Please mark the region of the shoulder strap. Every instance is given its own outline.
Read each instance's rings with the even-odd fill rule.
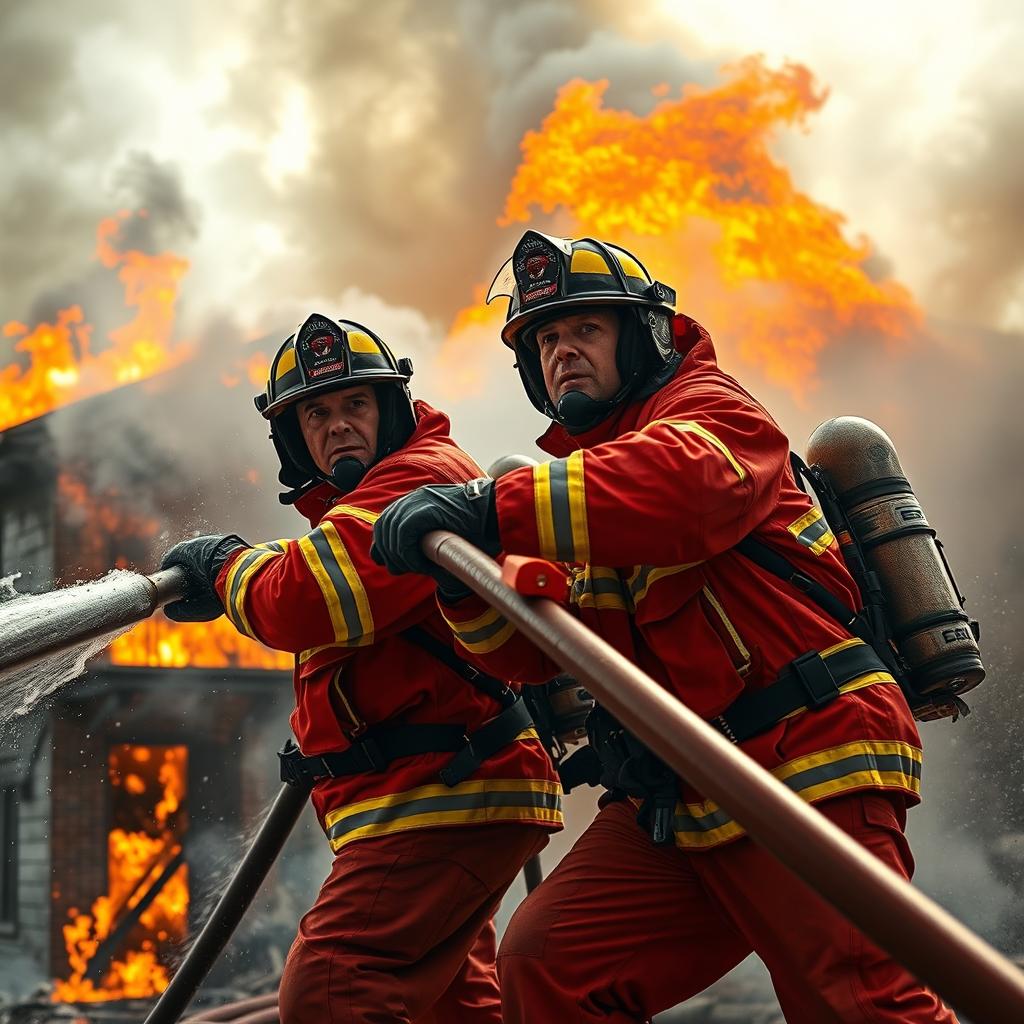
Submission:
[[[454,650],[420,626],[413,626],[401,632],[401,636],[411,643],[421,648],[476,688],[505,707],[511,706],[518,698],[514,691],[505,683],[480,671],[457,655]]]
[[[760,567],[792,585],[843,626],[855,632],[858,624],[858,615],[822,585],[802,572],[786,558],[752,535],[747,535],[735,548]]]

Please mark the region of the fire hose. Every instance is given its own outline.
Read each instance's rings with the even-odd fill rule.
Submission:
[[[438,531],[424,539],[424,552],[498,610],[553,660],[583,683],[603,705],[659,757],[742,824],[750,837],[812,888],[872,940],[978,1024],[995,1024],[1024,1019],[1024,975],[1007,959],[841,831],[553,601],[523,596],[504,582],[499,566],[461,538]],[[253,844],[185,960],[145,1023],[168,1024],[178,1019],[252,899],[305,804],[307,792],[284,785]],[[136,577],[127,600],[123,583],[110,617],[92,613],[82,629],[55,616],[16,629],[0,656],[0,677],[62,649],[122,628],[151,614],[156,608],[184,595],[184,576],[174,569],[148,577]]]

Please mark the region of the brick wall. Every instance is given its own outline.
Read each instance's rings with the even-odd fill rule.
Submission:
[[[51,777],[53,794],[50,825],[52,877],[52,928],[50,938],[50,968],[52,976],[67,977],[68,966],[61,926],[69,920],[68,911],[73,908],[88,914],[94,900],[107,892],[107,837],[109,826],[107,761],[108,745],[102,733],[89,730],[89,718],[82,709],[77,712],[61,705],[53,717],[52,770]]]

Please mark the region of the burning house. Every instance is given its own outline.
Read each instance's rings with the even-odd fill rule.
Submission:
[[[158,614],[120,637],[90,664],[85,675],[0,724],[0,996],[81,1005],[82,1020],[113,1020],[125,1000],[152,1000],[166,985],[183,947],[204,921],[213,895],[243,846],[245,828],[258,818],[277,786],[274,751],[288,734],[292,658],[241,637],[226,621],[178,625]],[[128,334],[91,359],[80,314],[20,335],[23,357],[5,370],[0,422],[0,577],[14,576],[18,592],[41,592],[120,569],[153,571],[164,548],[195,525],[195,498],[166,448],[122,425],[116,441],[103,437],[110,425],[140,422],[183,383],[159,313],[170,316],[166,293],[169,277],[158,273],[145,285],[141,254],[128,254],[139,312],[132,341]],[[236,976],[250,970],[274,978],[301,908],[306,873],[301,870],[294,908],[281,878],[263,888],[259,948],[243,943],[233,965]],[[109,353],[156,337],[159,344],[133,373]],[[324,852],[314,833],[299,829],[291,844],[293,864]],[[93,395],[65,408],[61,388],[77,375]],[[273,929],[273,908],[281,899],[287,903],[280,936]],[[162,365],[155,356],[161,346],[171,354]]]

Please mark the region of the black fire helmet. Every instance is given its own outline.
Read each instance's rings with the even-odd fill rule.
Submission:
[[[510,299],[501,340],[515,351],[519,373],[530,401],[540,412],[564,426],[570,433],[582,433],[604,420],[619,403],[653,393],[670,379],[681,358],[674,345],[671,322],[677,293],[672,288],[655,280],[633,255],[620,247],[591,238],[571,239],[554,237],[530,229],[519,239],[512,256],[497,273],[487,296],[488,303],[502,295]],[[617,311],[621,323],[616,358],[622,384],[618,392],[608,401],[597,401],[579,392],[567,392],[554,408],[544,385],[536,339],[537,328],[561,316],[609,306]]]
[[[355,322],[312,313],[282,345],[271,364],[266,391],[254,398],[257,410],[270,422],[270,434],[281,463],[279,481],[290,490],[279,497],[283,504],[291,504],[312,487],[326,480],[344,494],[354,488],[368,469],[353,458],[338,460],[329,477],[321,472],[315,464],[301,435],[296,412],[296,402],[320,394],[367,384],[373,384],[380,412],[375,462],[402,447],[415,430],[415,414],[408,384],[413,372],[411,359],[396,359],[383,340],[367,328]]]

